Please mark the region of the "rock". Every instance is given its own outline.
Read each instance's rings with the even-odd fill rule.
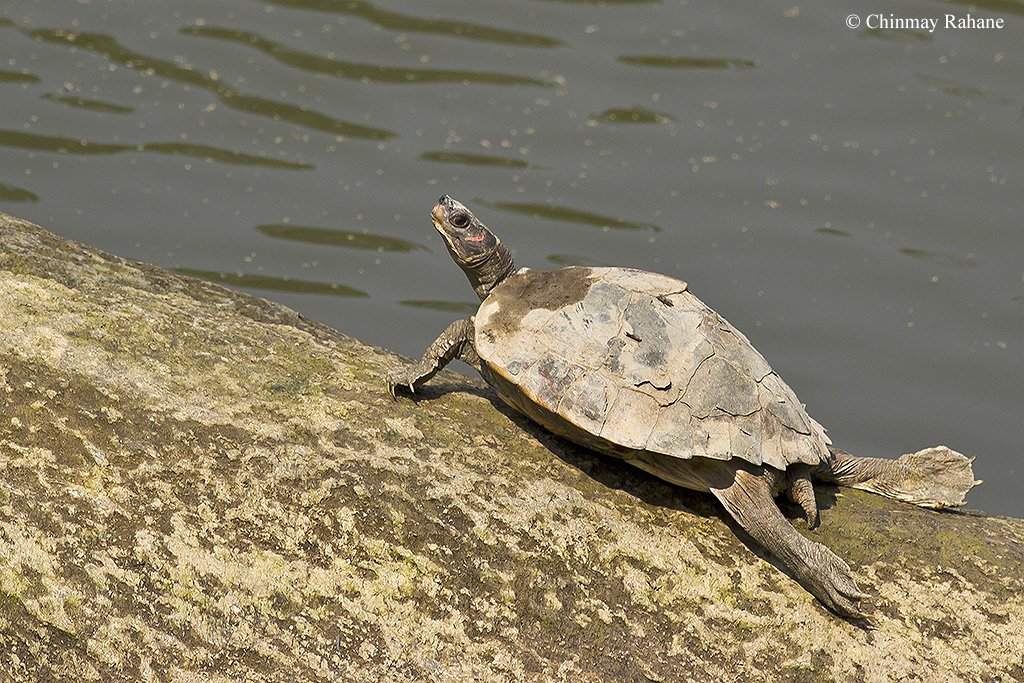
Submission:
[[[1024,679],[1024,521],[974,513],[934,513],[852,490],[822,489],[823,527],[808,534],[848,560],[874,614],[875,629],[859,628],[826,612],[808,593],[738,538],[711,497],[669,486],[619,462],[573,447],[512,414],[477,380],[444,373],[412,401],[390,399],[382,378],[393,357],[268,301],[97,252],[0,213],[0,678],[15,681],[520,681],[1011,681]]]

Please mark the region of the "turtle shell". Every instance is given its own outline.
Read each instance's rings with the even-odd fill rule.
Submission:
[[[685,282],[657,274],[632,269],[571,267],[552,271],[521,270],[494,289],[475,316],[475,340],[484,375],[506,402],[551,430],[581,444],[618,456],[647,452],[684,459],[699,457],[723,460],[735,458],[784,470],[792,463],[818,464],[827,454],[828,439],[820,425],[808,416],[797,397],[739,331],[688,291]]]

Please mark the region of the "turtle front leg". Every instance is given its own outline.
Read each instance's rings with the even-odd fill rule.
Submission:
[[[397,387],[406,387],[414,393],[416,387],[427,381],[454,359],[460,359],[480,371],[479,358],[475,350],[474,337],[474,323],[472,318],[454,321],[428,348],[420,361],[416,364],[392,368],[386,375],[386,382],[389,393],[394,397]]]
[[[896,460],[855,456],[838,449],[830,449],[830,456],[814,474],[815,478],[854,488],[862,489],[887,497],[928,508],[958,507],[966,503],[964,496],[972,488],[982,482],[975,479],[971,464],[975,460],[944,446],[937,446],[902,456]]]
[[[867,596],[860,591],[847,564],[824,545],[810,541],[795,530],[776,505],[774,496],[784,485],[785,475],[766,468],[750,469],[734,469],[725,465],[719,465],[716,471],[707,473],[706,481],[711,491],[746,532],[785,567],[799,583],[828,608],[842,617],[853,619],[864,619],[865,615],[858,609],[858,600]]]

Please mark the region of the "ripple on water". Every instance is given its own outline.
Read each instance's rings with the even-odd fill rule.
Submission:
[[[34,193],[24,189],[0,183],[0,201],[17,202],[35,202],[39,201],[39,197]]]
[[[479,309],[480,303],[447,301],[441,300],[402,300],[398,302],[402,306],[439,311],[458,314],[474,314]]]
[[[287,224],[266,224],[255,227],[258,232],[274,238],[312,244],[384,252],[406,253],[418,250],[429,251],[426,247],[415,242],[397,238],[366,233],[327,228]]]
[[[965,84],[942,78],[920,74],[917,79],[928,85],[941,89],[945,94],[967,100],[1003,105],[1013,104],[1015,100],[1011,97],[990,91],[987,87]]]
[[[649,55],[625,55],[617,58],[620,63],[636,66],[662,68],[685,69],[726,69],[730,68],[745,69],[757,68],[758,64],[755,60],[716,57],[674,56]]]
[[[368,293],[342,284],[263,275],[259,274],[222,272],[180,267],[172,269],[177,273],[206,280],[233,287],[291,293],[325,295],[344,297],[369,297]]]
[[[14,71],[0,70],[0,84],[8,83],[31,84],[38,83],[41,79],[36,75],[26,71]]]
[[[41,96],[41,99],[55,101],[68,106],[104,113],[120,113],[127,114],[136,111],[133,107],[116,104],[97,100],[65,95],[63,96],[49,93]]]
[[[61,154],[92,155],[99,155],[129,152],[146,152],[178,156],[186,156],[235,165],[260,166],[288,170],[304,170],[314,168],[311,164],[281,160],[222,149],[208,145],[176,142],[158,143],[145,143],[134,145],[111,143],[100,143],[87,140],[37,134],[20,131],[0,129],[0,147],[17,148]]]
[[[898,252],[916,259],[951,267],[962,269],[976,268],[977,262],[972,256],[961,256],[949,253],[922,249],[906,248],[899,248]]]
[[[527,215],[538,218],[573,223],[606,229],[635,230],[651,230],[655,232],[660,232],[661,228],[655,224],[632,221],[615,217],[606,216],[577,209],[549,204],[517,202],[496,202],[492,203],[478,202],[484,205],[498,210]]]
[[[217,96],[225,106],[240,111],[283,121],[305,128],[335,135],[363,139],[383,140],[397,136],[393,131],[349,122],[312,110],[307,107],[247,94],[227,85],[210,73],[198,70],[191,66],[150,57],[123,47],[112,36],[55,29],[36,29],[27,32],[34,39],[89,51],[103,56],[113,63],[121,65],[148,76],[155,76],[207,90]]]
[[[530,168],[530,164],[524,160],[520,159],[481,154],[445,151],[428,151],[421,154],[420,158],[431,162],[487,167],[521,168]]]
[[[616,108],[608,109],[592,117],[595,120],[610,123],[630,123],[645,124],[666,123],[676,121],[675,117],[668,114],[634,106],[628,109]]]
[[[563,4],[592,4],[596,5],[645,4],[650,4],[659,3],[663,0],[540,0],[542,1]]]
[[[533,78],[503,73],[387,66],[339,60],[293,49],[254,33],[241,30],[202,26],[191,26],[180,29],[180,33],[239,43],[263,52],[279,62],[298,69],[345,79],[393,84],[457,83],[470,84],[551,86],[549,82]]]
[[[979,9],[994,13],[1007,14],[1012,14],[1024,16],[1024,3],[1019,2],[1019,0],[946,0],[952,4],[957,4],[965,6],[974,11]]]
[[[861,31],[861,35],[887,40],[901,39],[902,40],[916,40],[924,42],[928,42],[933,40],[933,36],[927,32],[911,29],[881,29],[877,28],[873,29],[868,28]]]
[[[364,0],[258,0],[262,3],[295,9],[355,16],[382,28],[397,31],[437,34],[449,37],[520,46],[549,48],[562,45],[562,41],[541,35],[513,31],[461,21],[439,18],[423,18],[380,9],[373,4]]]

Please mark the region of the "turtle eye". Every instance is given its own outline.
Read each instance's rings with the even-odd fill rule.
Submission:
[[[458,229],[464,229],[470,225],[470,217],[465,213],[460,212],[454,214],[450,219],[452,226]]]

